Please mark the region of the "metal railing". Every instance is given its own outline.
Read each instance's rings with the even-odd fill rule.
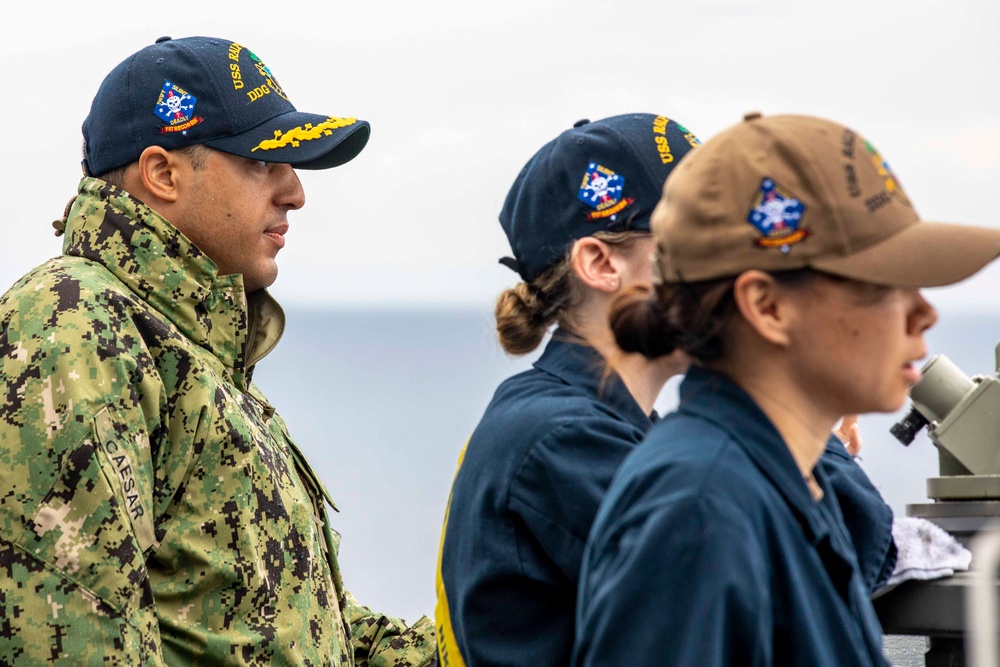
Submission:
[[[966,652],[969,667],[1000,667],[1000,614],[996,582],[997,573],[1000,568],[1000,523],[995,523],[976,534],[969,543],[972,554],[972,565],[973,585],[967,590],[966,601]]]

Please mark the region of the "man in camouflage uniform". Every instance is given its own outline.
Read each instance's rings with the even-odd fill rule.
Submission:
[[[425,616],[412,626],[361,606],[344,587],[337,561],[338,540],[327,519],[328,496],[267,399],[250,381],[254,367],[277,343],[285,324],[282,310],[265,289],[276,277],[275,257],[284,243],[287,213],[304,205],[303,190],[292,167],[321,169],[340,165],[358,155],[369,138],[366,121],[298,113],[261,59],[235,42],[201,37],[158,41],[122,62],[103,82],[84,125],[84,178],[56,232],[65,231],[63,253],[24,276],[0,299],[0,375],[5,393],[0,416],[0,665],[56,663],[79,665],[233,664],[328,665],[432,665],[436,659],[433,626]]]

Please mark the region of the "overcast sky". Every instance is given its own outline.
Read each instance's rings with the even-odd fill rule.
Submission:
[[[496,218],[509,185],[531,153],[578,119],[644,111],[674,118],[705,139],[739,120],[746,110],[821,115],[848,125],[870,140],[890,163],[924,219],[999,225],[996,200],[1000,185],[1000,8],[996,0],[807,2],[791,0],[708,0],[700,2],[506,0],[502,2],[447,1],[141,3],[113,1],[59,6],[20,2],[5,11],[5,37],[0,46],[5,68],[0,145],[7,166],[6,241],[0,245],[0,282],[4,287],[60,249],[49,225],[74,193],[79,178],[80,126],[103,76],[122,59],[161,36],[207,35],[241,42],[265,61],[299,110],[366,119],[372,123],[372,140],[358,160],[332,171],[301,173],[307,196],[306,208],[293,214],[274,293],[285,304],[485,305],[516,278],[496,261],[509,250]],[[992,308],[1000,286],[1000,266],[994,266],[959,286],[931,291],[932,301]]]

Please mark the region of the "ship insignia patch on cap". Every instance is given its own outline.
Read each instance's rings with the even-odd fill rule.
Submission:
[[[870,158],[876,169],[878,174],[882,177],[887,191],[906,205],[910,207],[910,203],[903,190],[898,180],[895,176],[886,160],[882,157],[875,147],[867,141],[863,141]],[[872,209],[870,203],[868,208]]]
[[[607,218],[614,220],[614,216],[633,203],[634,199],[622,197],[625,181],[624,177],[607,168],[592,161],[588,166],[577,194],[577,199],[594,210],[587,215],[588,220]]]
[[[798,243],[809,236],[809,230],[798,229],[805,209],[801,202],[775,183],[772,178],[764,178],[753,202],[753,206],[746,220],[762,233],[763,237],[755,240],[755,245],[762,248],[777,248],[786,253],[790,251],[792,245]]]
[[[161,133],[168,133],[183,132],[201,122],[203,118],[194,116],[194,110],[198,99],[170,81],[165,80],[153,112],[165,122],[169,124],[161,129]]]
[[[288,100],[287,96],[271,71],[257,55],[248,49],[247,51],[254,65],[261,77],[265,78],[265,85],[268,91],[272,91],[278,95],[283,99]],[[251,101],[256,101],[257,98],[251,97]],[[267,94],[267,92],[262,92],[262,94]]]

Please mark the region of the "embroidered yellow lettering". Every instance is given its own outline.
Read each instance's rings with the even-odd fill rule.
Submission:
[[[240,53],[243,47],[237,43],[232,43],[229,48],[229,59],[238,62]]]
[[[265,85],[262,85],[248,92],[247,94],[251,102],[255,101],[270,93],[270,89]]]
[[[203,117],[195,117],[184,123],[172,126],[165,126],[160,130],[161,134],[165,134],[183,132],[203,121]]]
[[[332,134],[332,130],[356,124],[357,118],[344,118],[330,117],[316,125],[309,124],[291,129],[286,132],[275,130],[273,139],[264,140],[251,150],[255,151],[259,149],[264,151],[282,148],[287,146],[298,147],[300,142],[317,139],[323,136]]]
[[[653,122],[653,131],[658,134],[665,135],[666,131],[666,127],[669,121],[666,117],[661,116],[657,116]]]
[[[667,164],[672,162],[674,158],[671,152],[668,140],[665,136],[656,136],[655,139],[658,151],[660,155],[662,164]]]
[[[244,86],[239,65],[235,63],[230,63],[231,76],[233,80],[234,90],[239,90]]]
[[[606,218],[615,215],[623,210],[628,206],[635,202],[633,198],[626,198],[614,204],[609,204],[597,211],[589,213],[586,218],[589,220],[593,220]]]

